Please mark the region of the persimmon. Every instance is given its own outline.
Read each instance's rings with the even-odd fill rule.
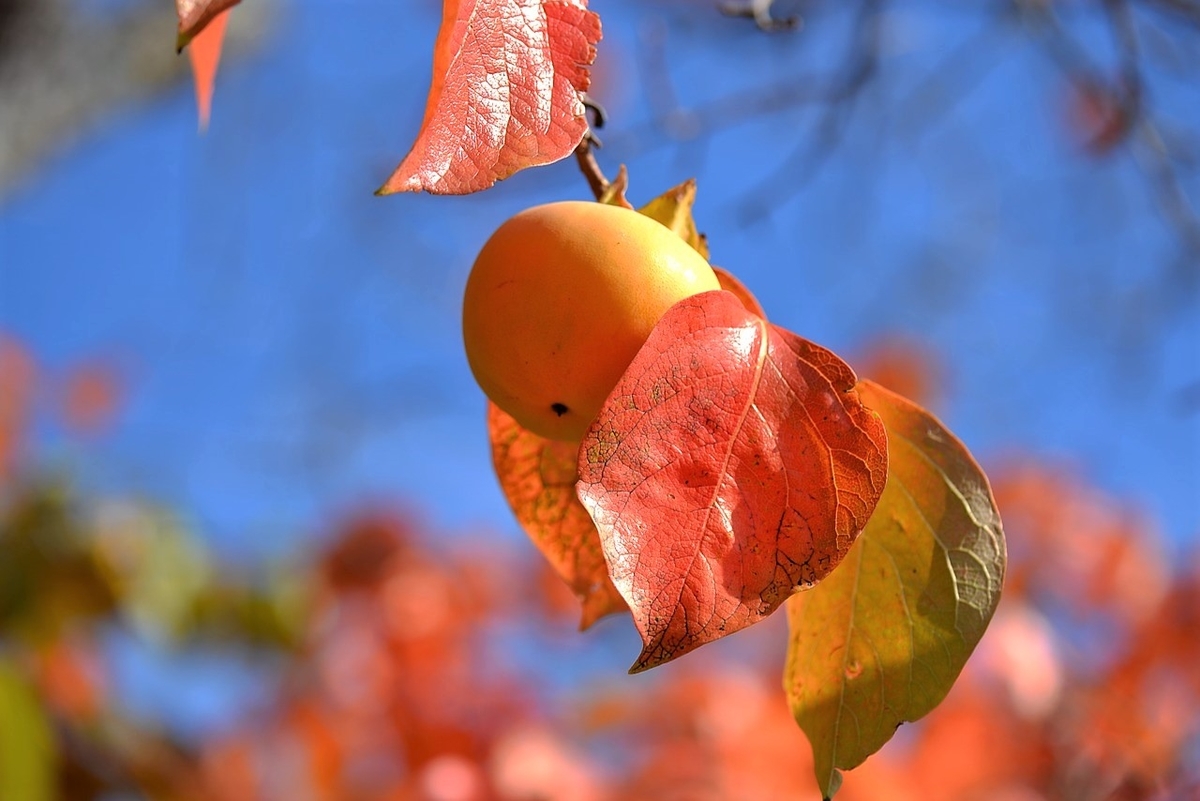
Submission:
[[[663,313],[678,301],[695,294],[720,288],[716,275],[705,259],[663,224],[625,208],[593,202],[563,201],[530,208],[505,221],[485,243],[468,277],[463,304],[463,336],[468,361],[478,384],[493,402],[531,432],[554,440],[579,441]]]

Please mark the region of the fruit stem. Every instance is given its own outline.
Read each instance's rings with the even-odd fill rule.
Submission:
[[[604,174],[594,156],[593,147],[594,138],[590,128],[574,151],[577,161],[584,176],[597,200],[601,199],[610,186],[610,182]]]

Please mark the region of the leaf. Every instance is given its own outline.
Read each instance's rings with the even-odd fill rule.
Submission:
[[[206,27],[194,37],[188,50],[188,54],[193,73],[200,131],[206,130],[209,123],[214,82],[219,63],[229,12],[226,10],[216,15]]]
[[[586,629],[602,616],[622,610],[626,606],[610,580],[596,528],[575,494],[577,476],[578,448],[576,444],[545,439],[526,430],[493,403],[488,404],[488,422],[495,470],[503,491],[518,521],[553,568],[581,601],[583,610],[580,629]]]
[[[176,50],[180,52],[198,35],[221,15],[242,1],[240,0],[176,0],[178,23]]]
[[[601,203],[618,206],[633,210],[633,206],[628,200],[626,196],[628,185],[628,173],[624,164],[619,166],[617,175],[597,200]]]
[[[664,193],[639,210],[642,214],[652,218],[669,228],[707,260],[710,255],[705,237],[699,233],[692,214],[697,188],[695,179],[689,179],[683,183]]]
[[[55,784],[56,758],[53,733],[50,723],[33,690],[18,671],[6,661],[0,661],[0,798],[24,801],[49,801],[57,796]]]
[[[758,300],[742,282],[725,269],[718,266],[712,265],[721,288],[735,295],[749,312],[765,320],[766,314]]]
[[[464,194],[484,189],[524,168],[552,163],[572,153],[588,128],[581,94],[589,87],[589,71],[601,33],[599,17],[586,9],[586,0],[444,0],[442,24],[435,44],[433,79],[422,124],[414,146],[377,194],[422,190],[440,194]]]
[[[645,670],[767,617],[797,588],[821,581],[843,558],[870,515],[886,481],[886,438],[880,420],[859,402],[852,370],[833,354],[748,312],[734,295],[718,289],[683,300],[666,313],[615,388],[581,443],[578,494],[597,526],[613,582],[630,607],[645,647],[630,672]]]
[[[926,410],[872,382],[863,380],[857,387],[863,403],[880,415],[889,434],[888,477],[883,496],[863,533],[840,568],[818,586],[792,597],[787,603],[790,637],[784,683],[795,718],[812,743],[818,783],[826,797],[831,796],[839,769],[853,768],[885,744],[902,722],[920,719],[942,701],[986,628],[998,601],[1005,569],[1006,551],[1000,521],[986,478],[962,444]]]
[[[696,179],[690,179],[659,196],[638,211],[652,218],[669,228],[707,260],[710,256],[706,238],[699,233],[692,214],[697,190]],[[725,269],[712,265],[722,288],[735,294],[749,311],[765,319],[766,315],[761,306],[748,288]]]

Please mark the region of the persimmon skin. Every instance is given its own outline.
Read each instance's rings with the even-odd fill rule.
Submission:
[[[555,440],[578,442],[664,312],[681,299],[721,287],[707,261],[665,226],[632,210],[594,202],[564,201],[533,207],[510,218],[486,241],[469,275],[463,301],[463,338],[469,365],[480,387],[491,400],[530,432]]]

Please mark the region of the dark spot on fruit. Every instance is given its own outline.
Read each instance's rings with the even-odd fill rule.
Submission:
[[[559,418],[566,414],[570,409],[564,404],[556,402],[556,403],[551,404],[551,409]]]

